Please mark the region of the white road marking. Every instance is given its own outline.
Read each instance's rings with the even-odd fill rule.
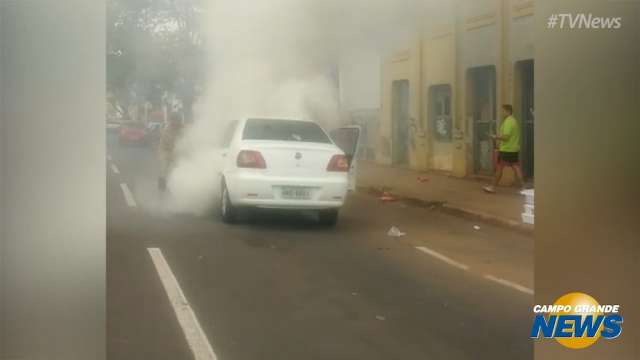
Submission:
[[[463,270],[468,270],[469,268],[467,265],[457,262],[437,252],[425,247],[421,246],[415,248],[438,259],[448,264]]]
[[[131,207],[136,207],[137,205],[132,193],[126,183],[121,183],[120,185],[122,189],[124,196],[128,206]]]
[[[112,171],[116,174],[120,174],[119,170],[116,165],[112,163],[111,166]]]
[[[190,306],[178,282],[165,259],[160,249],[156,248],[147,248],[165,290],[176,315],[179,323],[184,333],[189,346],[194,356],[195,360],[216,360],[217,358],[194,312]]]
[[[534,291],[531,289],[521,285],[501,278],[495,277],[492,275],[487,274],[487,275],[483,276],[487,279],[508,287],[510,287],[521,292],[526,293],[532,295],[534,294]]]

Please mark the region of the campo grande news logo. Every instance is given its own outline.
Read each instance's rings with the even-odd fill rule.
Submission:
[[[556,300],[553,305],[536,305],[532,308],[535,315],[530,337],[534,339],[545,338],[554,338],[565,347],[573,349],[581,349],[593,345],[599,338],[614,339],[620,336],[622,329],[623,317],[620,313],[620,305],[601,305],[591,296],[583,293],[573,292],[562,296]]]

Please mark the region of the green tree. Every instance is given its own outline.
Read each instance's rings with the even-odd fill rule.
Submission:
[[[205,51],[198,20],[203,11],[199,0],[107,0],[107,90],[111,95],[108,100],[126,116],[126,108],[131,104],[149,102],[160,106],[164,93],[172,93],[182,100],[186,117],[190,119],[194,100],[204,85],[205,73]]]

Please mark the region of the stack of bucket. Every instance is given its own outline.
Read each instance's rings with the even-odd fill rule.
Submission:
[[[521,214],[523,223],[530,224],[534,225],[534,189],[521,190],[521,194],[525,196],[524,212]]]

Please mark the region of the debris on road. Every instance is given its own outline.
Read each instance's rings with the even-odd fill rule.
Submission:
[[[534,211],[534,189],[527,189],[522,191],[521,190],[521,194],[525,196],[524,212],[521,214],[522,218],[522,222],[526,224],[534,225],[535,214]]]
[[[428,177],[423,176],[419,176],[417,179],[418,181],[422,183],[427,182],[430,180]]]
[[[401,231],[400,230],[400,229],[395,226],[393,226],[388,230],[387,235],[391,237],[401,237],[406,235],[407,234]]]
[[[384,321],[386,320],[386,317],[379,315],[377,315],[376,318],[377,320]]]
[[[386,191],[385,191],[380,198],[380,200],[387,202],[390,202],[398,200],[390,193]]]
[[[476,230],[480,230],[482,228],[480,226],[476,225],[475,225],[472,227]]]

